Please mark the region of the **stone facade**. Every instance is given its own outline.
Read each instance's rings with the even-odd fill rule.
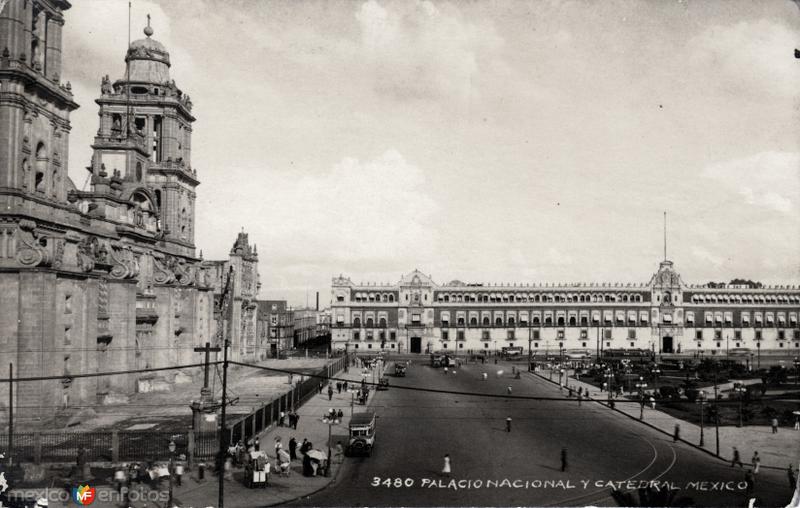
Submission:
[[[258,305],[258,316],[257,331],[260,349],[262,358],[274,358],[292,348],[293,329],[293,315],[285,300],[259,300]]]
[[[441,286],[419,271],[413,271],[396,284],[355,284],[348,278],[340,276],[332,281],[332,342],[335,349],[422,353],[435,351],[494,352],[506,347],[522,347],[525,352],[544,353],[570,350],[591,353],[604,349],[639,349],[662,353],[701,352],[712,355],[733,350],[742,354],[758,351],[783,352],[789,355],[800,353],[800,288],[791,285],[763,287],[758,283],[693,285],[685,284],[671,262],[665,260],[647,284],[593,283],[574,284],[502,285],[466,284],[457,280]]]
[[[77,189],[68,176],[69,113],[77,108],[68,84],[61,84],[61,31],[69,4],[66,0],[9,0],[0,14],[0,245],[0,375],[6,377],[9,362],[14,364],[15,376],[63,376],[62,380],[17,383],[15,402],[20,419],[45,418],[62,409],[78,405],[124,401],[131,392],[168,389],[192,373],[171,371],[75,379],[70,374],[165,367],[202,361],[192,347],[217,340],[214,307],[219,276],[214,266],[227,263],[236,267],[237,306],[232,311],[234,360],[254,349],[255,323],[252,301],[258,289],[257,256],[240,234],[228,262],[203,263],[195,251],[195,190],[199,182],[191,161],[192,101],[169,76],[169,52],[153,38],[149,25],[145,30],[146,37],[132,43],[126,55],[127,78],[113,81],[106,75],[100,84],[98,129],[89,166],[90,190]],[[0,385],[0,404],[6,405],[7,384]]]

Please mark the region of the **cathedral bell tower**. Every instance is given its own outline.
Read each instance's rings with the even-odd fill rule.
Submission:
[[[188,95],[183,93],[169,76],[170,58],[164,45],[152,38],[153,33],[148,14],[148,24],[144,31],[145,37],[131,43],[126,55],[126,76],[112,83],[107,75],[101,79],[101,97],[95,101],[99,106],[100,125],[93,146],[94,152],[91,166],[93,190],[102,192],[115,186],[143,186],[153,197],[159,217],[159,226],[163,239],[182,255],[194,256],[194,243],[195,189],[199,183],[196,172],[191,166],[191,126],[195,119],[191,113],[192,103]]]
[[[67,194],[71,187],[68,176],[67,165],[68,135],[70,130],[69,113],[79,106],[73,101],[70,84],[61,84],[61,30],[64,23],[63,11],[70,8],[70,3],[65,0],[0,0],[0,131],[4,140],[0,145],[0,202],[3,210],[30,211],[56,203],[66,204]]]

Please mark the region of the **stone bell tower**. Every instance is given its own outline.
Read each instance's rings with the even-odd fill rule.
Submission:
[[[0,46],[0,131],[4,139],[0,146],[0,200],[4,210],[31,211],[42,209],[53,203],[65,203],[69,189],[67,165],[68,136],[70,128],[69,113],[78,107],[73,100],[70,84],[61,84],[61,30],[64,23],[63,11],[70,8],[70,3],[64,0],[12,0],[0,3]]]
[[[145,38],[132,42],[126,54],[126,75],[112,83],[108,76],[102,77],[101,96],[96,101],[99,106],[100,125],[93,145],[94,153],[91,168],[96,191],[103,185],[139,184],[146,187],[153,195],[158,211],[163,238],[179,255],[194,256],[195,189],[199,183],[196,172],[191,165],[192,107],[190,97],[181,91],[170,77],[170,56],[163,44],[150,37],[154,34],[148,14],[148,25],[144,30]]]

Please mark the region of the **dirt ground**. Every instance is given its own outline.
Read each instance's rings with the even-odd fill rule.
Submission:
[[[76,413],[59,417],[46,426],[52,429],[80,431],[119,430],[133,430],[174,431],[192,428],[190,402],[199,399],[204,379],[200,370],[190,383],[176,384],[172,392],[140,393],[132,395],[126,404],[86,406]],[[228,372],[228,399],[238,399],[234,405],[227,407],[228,415],[246,414],[291,388],[287,374],[230,365]],[[256,363],[261,366],[307,373],[316,372],[326,364],[325,358],[292,358],[277,360],[267,360]],[[222,367],[211,370],[209,384],[216,400],[221,400]],[[294,385],[302,379],[299,374],[292,377]]]

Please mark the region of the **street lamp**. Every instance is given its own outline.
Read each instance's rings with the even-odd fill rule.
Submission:
[[[643,419],[643,410],[645,402],[644,399],[644,393],[643,389],[647,386],[642,376],[639,376],[639,382],[634,386],[639,390],[640,402],[640,420]]]
[[[796,357],[794,357],[793,362],[795,369],[795,378],[796,386],[800,380],[800,358]]]
[[[700,410],[701,414],[701,429],[699,446],[702,447],[704,446],[704,406],[706,402],[706,396],[705,392],[701,390],[698,394],[698,402],[701,408]]]
[[[657,365],[655,365],[651,370],[651,374],[653,375],[654,381],[654,389],[657,393],[658,387],[657,389],[658,377],[661,372]]]
[[[330,476],[331,456],[331,447],[332,427],[341,423],[337,416],[330,415],[330,417],[326,416],[322,419],[323,423],[328,424],[328,437],[327,466],[325,469],[325,476]]]
[[[739,422],[738,427],[743,427],[743,401],[744,395],[748,390],[743,386],[739,385],[734,388],[734,391],[738,393],[739,403]]]
[[[176,445],[174,440],[170,440],[168,447],[170,453],[169,470],[169,506],[172,507],[173,505],[173,480],[174,460],[174,456],[176,449]]]
[[[612,368],[608,367],[610,368],[606,370],[605,376],[608,380],[607,384],[608,392],[608,400],[610,404],[612,396],[613,388],[613,384],[614,374]]]

